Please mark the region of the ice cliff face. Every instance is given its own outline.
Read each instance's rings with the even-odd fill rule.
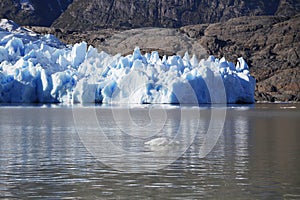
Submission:
[[[41,102],[90,103],[94,102],[109,103],[215,103],[254,103],[254,96],[255,80],[249,73],[249,68],[243,58],[239,58],[237,65],[223,59],[218,59],[212,56],[205,60],[198,61],[196,57],[190,57],[187,53],[184,57],[172,56],[160,58],[157,52],[147,53],[142,55],[138,47],[129,56],[113,55],[98,51],[84,42],[67,47],[52,35],[38,35],[26,29],[20,27],[12,21],[1,20],[0,27],[0,102]]]

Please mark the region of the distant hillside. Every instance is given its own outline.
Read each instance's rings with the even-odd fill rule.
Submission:
[[[300,11],[300,0],[205,0],[117,0],[91,0],[87,1],[77,0],[0,0],[0,18],[5,18],[10,19],[21,25],[43,26],[68,29],[69,30],[98,30],[103,28],[126,29],[144,27],[156,27],[177,28],[182,26],[189,25],[208,23],[224,22],[232,18],[243,16],[277,15],[284,16],[293,16]]]
[[[207,23],[224,22],[229,19],[244,16],[271,15],[277,15],[292,16],[299,12],[300,8],[300,4],[299,0],[224,0],[163,0],[94,0],[87,1],[75,0],[62,15],[53,23],[53,27],[63,28],[71,30],[96,30],[102,28],[110,28],[123,29],[143,27],[162,27],[175,28],[187,25]]]
[[[0,18],[5,18],[10,19],[21,25],[31,25],[46,26],[50,26],[53,22],[55,20],[63,13],[72,2],[72,0],[0,0]]]

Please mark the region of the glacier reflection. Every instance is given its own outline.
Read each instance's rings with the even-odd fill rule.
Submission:
[[[200,108],[200,118],[194,117],[194,111],[187,109],[188,113],[184,118],[179,117],[180,111],[176,106],[167,110],[168,117],[164,125],[158,124],[157,136],[173,138],[184,144],[192,144],[175,160],[166,167],[155,170],[138,173],[120,172],[96,160],[84,146],[77,135],[76,128],[84,131],[88,136],[99,132],[96,126],[92,126],[90,110],[96,113],[97,118],[106,137],[114,144],[127,151],[137,153],[153,153],[147,156],[159,154],[161,159],[156,159],[154,163],[164,163],[169,157],[173,151],[183,151],[175,147],[160,151],[152,150],[143,144],[148,138],[136,137],[135,129],[129,126],[125,119],[120,123],[113,120],[112,111],[106,107],[81,107],[77,109],[82,115],[81,127],[76,127],[72,115],[73,109],[58,107],[52,108],[0,107],[0,197],[6,199],[47,198],[58,199],[69,198],[106,199],[145,198],[164,199],[221,198],[243,199],[246,195],[250,199],[259,199],[264,198],[277,199],[283,197],[297,197],[299,189],[299,136],[298,131],[300,127],[298,120],[300,116],[299,109],[271,109],[266,113],[264,108],[236,109],[228,108],[223,132],[211,152],[205,158],[199,158],[199,154],[204,137],[207,132],[211,118],[211,108]],[[146,107],[130,110],[133,122],[138,126],[142,127],[152,122]],[[125,155],[116,158],[116,163],[123,165],[128,159]],[[152,140],[155,123],[152,132],[145,132]],[[115,114],[122,115],[122,109]],[[197,130],[196,135],[192,134],[193,130]],[[126,134],[124,130],[134,132]],[[141,168],[139,165],[130,167]],[[132,158],[132,162],[139,162]]]

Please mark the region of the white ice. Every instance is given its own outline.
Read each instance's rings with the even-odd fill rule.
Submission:
[[[159,138],[155,138],[144,143],[146,145],[154,147],[157,146],[164,146],[173,145],[177,145],[180,143],[177,141],[173,141],[172,139],[164,137],[157,137]]]
[[[69,46],[65,45],[52,35],[40,35],[21,27],[9,20],[0,20],[0,102],[17,103],[31,102],[50,103],[90,103],[94,102],[105,103],[223,103],[235,103],[239,102],[250,103],[254,102],[255,79],[250,75],[248,66],[243,58],[238,58],[237,66],[223,58],[219,59],[211,56],[206,60],[198,61],[195,56],[190,57],[187,53],[183,58],[177,55],[160,57],[156,51],[142,55],[138,47],[134,49],[133,53],[127,56],[115,55],[110,55],[104,52],[98,52],[98,50],[84,42]]]

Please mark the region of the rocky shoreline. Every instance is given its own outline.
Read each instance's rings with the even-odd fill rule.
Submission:
[[[234,18],[222,23],[191,25],[175,29],[165,28],[143,28],[127,30],[123,31],[111,29],[102,29],[98,31],[72,31],[55,28],[39,27],[26,27],[36,32],[44,34],[49,33],[53,34],[66,44],[73,44],[79,42],[84,41],[93,46],[112,54],[120,53],[124,55],[131,53],[135,46],[139,46],[143,52],[150,52],[154,50],[158,51],[162,55],[171,55],[178,54],[182,55],[186,51],[200,58],[210,55],[221,57],[225,56],[229,60],[235,62],[238,57],[243,56],[249,65],[251,73],[257,81],[255,95],[256,102],[300,102],[300,35],[300,14],[293,17],[264,16],[246,17]]]

